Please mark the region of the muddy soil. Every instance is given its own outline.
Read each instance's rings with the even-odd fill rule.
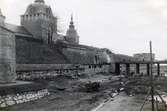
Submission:
[[[90,111],[98,106],[102,103],[107,102],[107,106],[103,107],[105,109],[100,109],[96,111],[135,111],[139,109],[140,108],[145,96],[145,92],[147,92],[148,84],[148,82],[147,82],[149,78],[145,77],[141,79],[137,78],[126,78],[122,76],[117,76],[109,74],[99,74],[95,75],[86,75],[78,77],[62,76],[59,77],[53,81],[42,81],[42,83],[46,85],[47,83],[48,88],[52,95],[48,96],[36,101],[25,103],[17,105],[1,110],[0,111]],[[84,86],[89,82],[98,82],[100,83],[100,87],[99,91],[93,92],[87,92]],[[166,82],[167,84],[167,79],[165,78],[159,78],[154,81],[157,81],[156,84],[157,89],[164,91],[167,91]],[[121,88],[123,88],[126,90],[121,90],[125,93],[122,94],[122,91],[119,96],[114,97],[113,101],[107,101],[110,100],[114,91],[119,93]],[[147,91],[142,92],[142,96],[138,96],[141,90],[141,87]],[[149,109],[151,105],[147,105],[146,108]],[[110,110],[113,105],[115,109]],[[131,97],[129,97],[133,94],[135,94]],[[141,98],[136,98],[139,97]]]

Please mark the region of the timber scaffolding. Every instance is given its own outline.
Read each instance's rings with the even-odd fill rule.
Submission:
[[[130,65],[136,65],[136,73],[139,74],[140,72],[140,65],[141,65],[145,64],[146,66],[148,76],[150,73],[150,66],[151,64],[154,65],[156,64],[157,68],[157,75],[160,76],[160,70],[161,72],[160,65],[163,64],[167,64],[167,60],[159,61],[151,61],[153,62],[149,61],[136,61],[138,60],[134,61],[122,60],[124,61],[118,61],[109,63],[105,63],[103,64],[110,65],[114,65],[115,67],[115,69],[114,73],[118,74],[119,76],[121,72],[121,65],[124,65],[122,64],[126,65],[126,73],[129,74],[130,72]]]

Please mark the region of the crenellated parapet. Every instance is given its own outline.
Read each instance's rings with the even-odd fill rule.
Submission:
[[[44,13],[37,13],[39,14],[29,15],[21,15],[21,21],[23,22],[29,20],[35,20],[42,19],[47,21],[51,20],[55,20],[55,17],[49,16]]]

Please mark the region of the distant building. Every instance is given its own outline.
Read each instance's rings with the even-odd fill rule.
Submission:
[[[114,56],[114,61],[117,62],[122,62],[131,61],[135,61],[136,59],[132,56],[130,56],[122,54],[114,54],[113,58]]]
[[[144,61],[150,61],[150,53],[136,53],[138,54],[134,54],[133,57],[137,59],[135,60]],[[152,59],[155,60],[155,54],[152,54]]]

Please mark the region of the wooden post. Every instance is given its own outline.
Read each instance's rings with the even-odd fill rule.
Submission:
[[[158,111],[159,107],[158,109],[158,100],[156,96],[156,110]]]
[[[120,75],[120,65],[121,64],[117,63],[115,65],[115,73],[118,75]]]
[[[140,74],[140,64],[136,64],[136,73],[139,74]]]
[[[160,76],[160,64],[158,62],[157,67],[157,75]]]
[[[130,75],[130,64],[126,64],[126,71],[127,75]]]
[[[150,73],[150,64],[148,62],[147,67],[147,74],[149,77]]]

